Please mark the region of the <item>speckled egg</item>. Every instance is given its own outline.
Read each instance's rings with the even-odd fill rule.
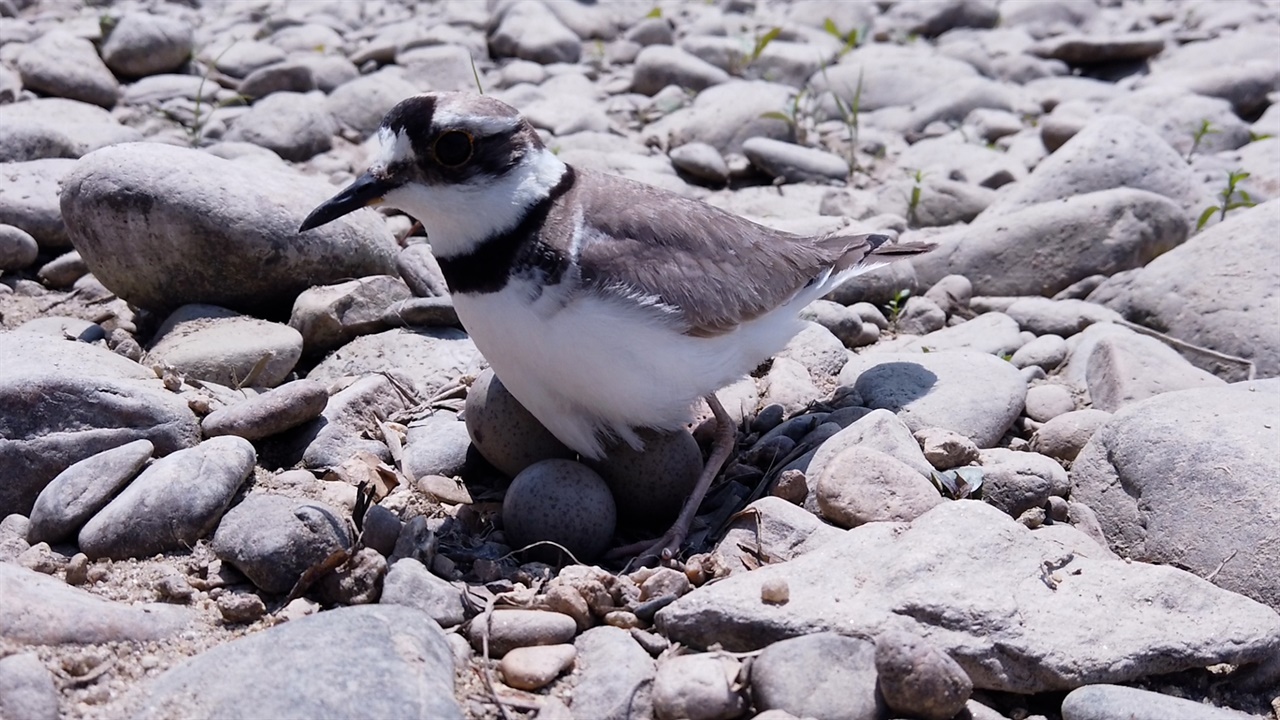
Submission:
[[[597,558],[609,547],[616,526],[616,509],[614,500],[605,482],[595,471],[575,461],[551,459],[534,463],[519,473],[508,489],[504,498],[502,517],[508,545],[518,549],[539,541],[552,541],[567,548],[580,562],[590,562]],[[525,552],[527,558],[550,563],[573,562],[552,546],[541,546]]]
[[[667,433],[645,429],[638,432],[646,447],[641,451],[636,451],[624,443],[610,448],[605,459],[591,464],[608,485],[618,506],[621,519],[624,523],[658,527],[671,522],[678,514],[684,501],[693,490],[703,466],[701,450],[690,432],[683,430]]]
[[[575,454],[551,434],[505,387],[491,369],[487,369],[477,377],[469,391],[465,406],[465,424],[472,443],[486,460],[506,475],[513,477],[534,463],[551,458],[572,458]]]

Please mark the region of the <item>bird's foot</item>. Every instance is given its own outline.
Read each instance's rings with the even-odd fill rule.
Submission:
[[[688,529],[679,527],[678,523],[670,528],[664,535],[654,540],[646,540],[618,547],[611,550],[605,556],[605,560],[629,560],[629,565],[635,567],[646,567],[669,563],[677,556],[688,533]]]

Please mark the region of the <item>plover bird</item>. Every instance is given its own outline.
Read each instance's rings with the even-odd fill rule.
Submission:
[[[386,115],[378,131],[380,149],[367,172],[315,210],[302,222],[300,233],[369,205],[382,204],[406,212],[422,224],[447,282],[461,323],[509,391],[564,444],[586,458],[600,460],[611,443],[623,442],[640,449],[637,427],[668,431],[685,427],[699,398],[704,398],[718,421],[718,431],[703,472],[672,528],[641,555],[669,559],[683,542],[702,499],[734,447],[735,425],[713,393],[741,378],[780,349],[804,326],[796,317],[801,308],[853,276],[932,246],[895,244],[882,235],[799,236],[771,229],[689,198],[620,177],[567,165],[546,147],[517,110],[493,98],[465,93],[428,93],[403,100]]]

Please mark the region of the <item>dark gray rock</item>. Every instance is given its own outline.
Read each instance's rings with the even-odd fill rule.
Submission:
[[[248,497],[225,514],[213,535],[212,548],[219,558],[235,567],[263,591],[274,594],[287,594],[305,571],[338,550],[350,547],[352,539],[346,520],[341,512],[321,503],[275,495],[255,494]]]
[[[131,605],[110,601],[80,589],[71,587],[58,579],[8,563],[0,563],[0,586],[5,590],[0,595],[0,638],[8,642],[31,645],[93,644],[115,642],[144,642],[169,638],[189,628],[194,618],[191,610],[163,603]]]
[[[345,607],[288,622],[203,652],[143,685],[139,720],[159,720],[185,714],[206,717],[265,717],[300,720],[324,716],[415,718],[419,720],[460,720],[464,716],[453,695],[454,662],[442,632],[430,618],[416,610],[394,606]]]
[[[318,88],[311,65],[298,61],[285,61],[256,69],[241,81],[239,87],[240,94],[250,98],[261,98],[276,92],[307,93]]]
[[[752,664],[751,690],[756,706],[763,710],[783,710],[797,717],[815,717],[836,720],[873,720],[887,716],[887,709],[876,691],[876,647],[866,640],[827,632],[817,632],[810,635],[775,642],[764,649]]]
[[[1280,609],[1280,578],[1264,569],[1280,564],[1280,497],[1275,493],[1274,479],[1280,471],[1280,460],[1262,448],[1274,448],[1280,440],[1280,379],[1172,392],[1127,406],[1100,428],[1076,458],[1071,475],[1072,499],[1086,504],[1096,512],[1111,548],[1131,559],[1177,566],[1205,576],[1214,573],[1215,584]]]
[[[356,213],[299,237],[296,230],[306,214],[334,192],[332,186],[299,175],[221,159],[197,151],[155,143],[115,145],[84,157],[63,183],[61,208],[73,241],[95,275],[104,285],[129,302],[160,312],[188,303],[209,303],[237,310],[285,314],[297,295],[310,286],[353,277],[394,272],[396,245],[379,217],[373,213]],[[137,257],[150,258],[143,266],[131,260]],[[125,187],[130,202],[119,201]]]
[[[41,490],[61,472],[80,460],[135,440],[146,439],[155,446],[157,454],[164,455],[195,444],[200,436],[195,417],[182,399],[166,390],[152,372],[100,346],[27,332],[0,334],[0,478],[0,515],[29,512]]]
[[[239,488],[252,472],[256,461],[256,451],[248,441],[238,437],[227,436],[207,440],[196,447],[176,452],[152,464],[81,529],[78,539],[81,550],[91,558],[123,559],[188,548],[215,528]]]
[[[911,523],[873,523],[857,528],[805,555],[698,588],[656,613],[657,628],[671,640],[699,648],[718,643],[730,652],[757,649],[786,638],[826,631],[869,637],[894,627],[913,631],[956,660],[979,688],[1022,693],[1064,690],[1095,682],[1117,682],[1219,662],[1248,663],[1271,657],[1280,646],[1280,615],[1270,608],[1171,567],[1086,557],[1051,539],[1044,539],[984,502],[961,500],[940,505]],[[792,600],[784,605],[766,604],[761,593],[764,583],[787,583]]]
[[[149,440],[139,439],[102,452],[75,463],[59,474],[39,494],[30,513],[30,527],[27,533],[29,543],[45,542],[55,544],[74,536],[84,522],[106,505],[113,495],[136,476],[152,455],[155,447]]]
[[[980,462],[983,468],[983,499],[1012,517],[1016,518],[1026,511],[1044,506],[1051,496],[1065,496],[1069,488],[1068,475],[1059,463],[1051,458],[1037,453],[1016,451],[1000,448],[994,448],[980,451]]]

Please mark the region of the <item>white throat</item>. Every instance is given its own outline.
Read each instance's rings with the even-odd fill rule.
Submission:
[[[467,253],[485,239],[516,226],[524,217],[528,209],[546,197],[562,178],[567,167],[549,149],[541,148],[524,156],[518,165],[502,177],[480,177],[467,184],[430,186],[410,182],[387,194],[384,199],[387,205],[404,211],[422,223],[436,257],[449,257]]]

